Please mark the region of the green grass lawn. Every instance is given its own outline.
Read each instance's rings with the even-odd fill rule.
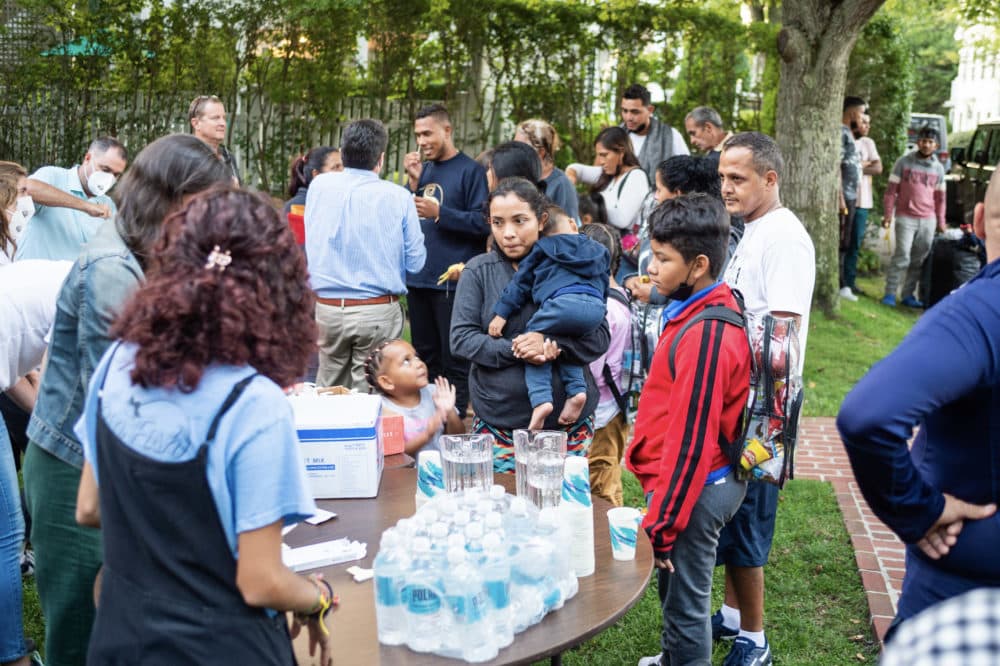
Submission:
[[[794,480],[782,491],[775,538],[766,577],[766,626],[776,663],[788,665],[830,666],[875,661],[879,647],[869,627],[868,610],[849,539],[830,484],[816,481]],[[866,294],[856,303],[842,302],[840,316],[833,320],[816,311],[811,318],[805,369],[806,394],[805,416],[835,416],[846,393],[869,368],[892,350],[907,333],[920,313],[903,307],[888,308],[878,303],[884,286],[881,277],[858,280]],[[660,612],[654,583],[640,601],[616,625],[563,657],[566,664],[597,665],[635,664],[640,657],[659,653]],[[25,581],[25,622],[27,633],[41,647],[45,633],[33,578]],[[641,491],[635,478],[625,471],[625,502],[632,506],[643,506]],[[717,571],[712,608],[721,604],[721,569]],[[720,664],[729,647],[727,643],[716,648],[713,663]]]

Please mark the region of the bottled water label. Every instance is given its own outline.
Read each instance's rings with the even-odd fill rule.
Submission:
[[[377,604],[385,606],[395,606],[400,605],[401,601],[399,590],[397,586],[397,579],[387,576],[379,576],[375,577],[376,595]]]
[[[441,607],[441,599],[439,594],[434,590],[425,586],[411,585],[404,588],[402,593],[402,597],[408,612],[417,615],[430,615],[438,612]]]
[[[489,598],[490,602],[494,608],[501,610],[507,608],[510,602],[509,585],[507,581],[503,580],[498,580],[494,581],[487,581],[485,585]]]

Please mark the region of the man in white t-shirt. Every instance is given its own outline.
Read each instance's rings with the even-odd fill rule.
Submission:
[[[723,144],[719,167],[723,200],[729,213],[745,218],[745,232],[725,272],[725,282],[743,294],[748,314],[793,318],[799,323],[800,365],[804,362],[810,308],[815,277],[815,255],[813,243],[799,219],[780,203],[779,182],[783,167],[783,159],[773,139],[756,131],[735,134]],[[726,666],[765,666],[772,663],[770,649],[763,631],[764,573],[773,535],[778,498],[778,487],[765,482],[750,482],[742,506],[720,535],[716,563],[726,565],[726,589],[724,606],[712,617],[713,637],[735,639],[733,647],[725,662]]]
[[[869,212],[873,205],[873,191],[872,176],[882,174],[883,168],[875,143],[868,135],[870,127],[870,116],[864,113],[853,132],[862,171],[858,192],[852,235],[845,257],[844,272],[845,286],[854,296],[862,292],[856,285],[857,264],[859,253],[865,234]]]

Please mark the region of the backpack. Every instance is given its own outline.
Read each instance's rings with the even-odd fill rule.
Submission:
[[[614,381],[610,368],[606,363],[602,371],[602,375],[627,422],[634,423],[638,408],[639,396],[647,377],[653,354],[661,332],[660,323],[664,305],[650,305],[631,300],[628,296],[615,289],[609,289],[610,297],[628,307],[630,312],[630,328],[622,359],[622,372],[620,384]]]
[[[746,315],[742,295],[734,290],[740,311],[721,305],[707,306],[684,324],[672,341],[668,356],[670,376],[675,376],[675,355],[680,340],[690,327],[704,320],[718,320],[743,329],[751,351],[750,391],[733,442],[726,442],[720,437],[719,444],[741,479],[766,481],[782,487],[786,480],[794,478],[794,458],[798,421],[804,397],[798,366],[799,353],[797,327],[794,320],[765,315],[759,327],[752,326]],[[754,328],[759,328],[759,335],[753,336]]]

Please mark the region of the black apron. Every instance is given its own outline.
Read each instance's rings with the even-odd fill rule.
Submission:
[[[206,476],[207,453],[220,421],[255,375],[250,375],[236,384],[214,417],[206,439],[192,460],[173,463],[156,461],[129,448],[108,428],[98,399],[97,450],[100,479],[99,493],[104,547],[104,565],[99,605],[89,647],[87,664],[158,664],[173,666],[184,664],[294,665],[295,661],[283,612],[272,618],[263,610],[247,606],[236,585],[236,563],[220,521]]]

